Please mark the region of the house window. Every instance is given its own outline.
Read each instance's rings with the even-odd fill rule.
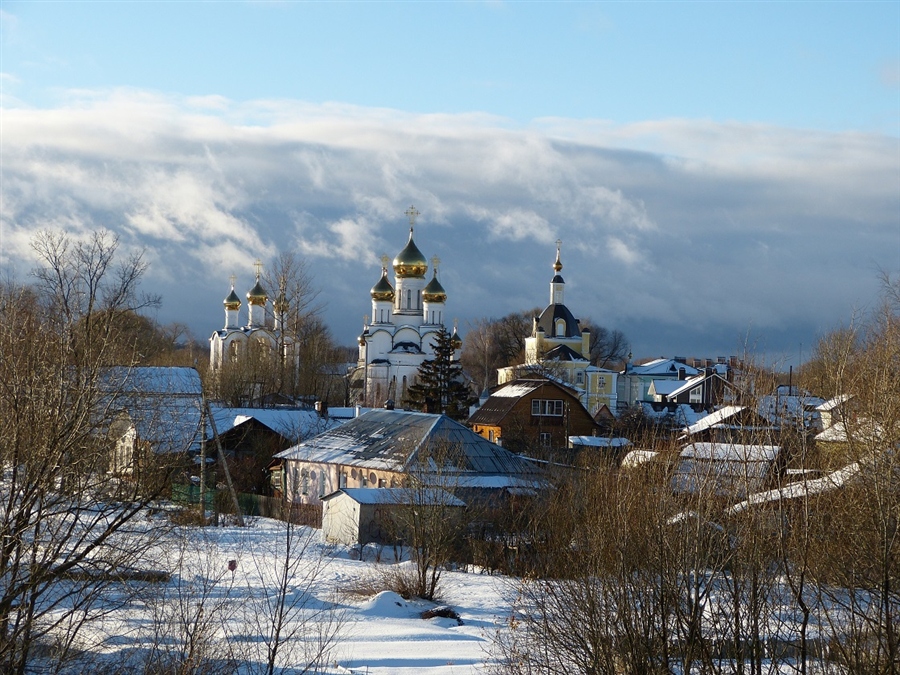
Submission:
[[[546,432],[542,432],[539,434],[540,438],[540,442],[543,447],[550,447],[552,441],[551,434]]]
[[[598,383],[598,388],[603,389],[607,388],[606,387],[606,380],[605,376],[599,376],[597,381]]]
[[[532,399],[532,416],[563,416],[563,400],[558,400]]]
[[[301,495],[308,495],[309,491],[309,471],[304,468],[301,472]]]

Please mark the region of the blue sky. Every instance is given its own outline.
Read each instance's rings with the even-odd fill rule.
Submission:
[[[897,134],[900,117],[897,83],[900,78],[900,2],[497,3],[95,2],[62,2],[5,2],[3,70],[18,80],[5,91],[33,105],[48,105],[68,89],[126,86],[191,95],[215,94],[234,100],[285,98],[321,103],[331,101],[425,113],[488,112],[524,124],[543,116],[607,119],[619,123],[673,117],[753,121],[815,129],[876,131]]]
[[[461,323],[545,304],[555,238],[563,238],[567,302],[576,314],[627,332],[637,356],[733,354],[741,340],[792,360],[800,347],[878,301],[877,270],[900,273],[900,2],[539,3],[4,2],[0,2],[0,173],[0,264],[27,274],[28,239],[39,227],[59,227],[76,234],[101,225],[117,231],[127,247],[145,247],[151,260],[150,284],[164,295],[159,320],[187,322],[201,340],[222,322],[221,304],[232,271],[248,289],[254,261],[288,247],[306,257],[327,301],[326,318],[340,342],[353,343],[378,273],[378,256],[402,249],[406,207],[414,202],[423,213],[417,241],[426,255],[439,254],[451,312]]]

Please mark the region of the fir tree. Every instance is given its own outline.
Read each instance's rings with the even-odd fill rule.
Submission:
[[[468,408],[475,400],[465,380],[461,364],[453,358],[455,352],[454,337],[443,326],[436,336],[434,346],[434,358],[423,361],[418,370],[416,383],[408,388],[406,403],[410,408],[430,413],[443,413],[454,419],[461,420],[468,416]]]

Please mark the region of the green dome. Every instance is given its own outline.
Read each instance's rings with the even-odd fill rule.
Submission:
[[[427,261],[425,257],[413,241],[413,233],[411,229],[408,244],[395,258],[393,262],[393,266],[395,273],[398,277],[423,277],[428,269]]]

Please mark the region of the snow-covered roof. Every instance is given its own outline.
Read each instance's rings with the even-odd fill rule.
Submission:
[[[711,487],[716,495],[743,496],[759,489],[769,472],[771,466],[780,451],[779,446],[763,445],[748,445],[724,443],[695,443],[688,446],[681,451],[678,465],[672,479],[673,490],[677,492],[695,493]]]
[[[202,387],[199,374],[195,369],[184,367],[114,367],[102,372],[100,387],[105,393],[103,399],[106,414],[121,421],[127,418],[140,439],[149,442],[155,452],[164,453],[187,452],[199,443],[202,400]]]
[[[341,423],[341,420],[320,417],[315,411],[304,409],[282,408],[240,408],[226,407],[219,405],[211,405],[211,411],[215,418],[217,430],[222,433],[250,418],[255,419],[292,442],[298,442],[316,435]],[[211,429],[207,428],[207,433],[211,435]]]
[[[569,443],[572,445],[609,448],[619,448],[631,445],[631,443],[628,439],[620,437],[586,436],[569,436]]]
[[[621,468],[633,468],[645,463],[655,458],[659,453],[654,451],[642,450],[633,450],[626,454],[621,463]]]
[[[420,505],[466,507],[465,503],[445,490],[438,488],[429,487],[420,489],[408,488],[343,488],[322,497],[322,501],[327,501],[343,494],[359,504],[374,505]]]
[[[816,410],[823,412],[829,411],[837,407],[851,398],[851,394],[841,394],[827,400],[816,407]]]
[[[865,442],[869,442],[877,440],[883,437],[883,432],[880,426],[867,419],[859,419],[852,425],[848,431],[847,423],[844,421],[837,422],[830,427],[817,434],[814,439],[818,442],[823,442],[846,443],[852,438],[858,441]]]
[[[490,395],[503,398],[520,398],[530,393],[540,387],[542,383],[534,381],[518,381],[501,387]]]
[[[661,379],[654,379],[651,384],[649,393],[664,396],[670,395],[677,390],[680,390],[684,385],[685,380]]]
[[[858,461],[817,479],[796,481],[775,489],[749,495],[747,499],[734,505],[727,510],[728,514],[737,514],[754,505],[784,499],[791,499],[826,492],[841,487],[859,476],[861,469],[861,465]]]
[[[694,376],[699,374],[699,370],[673,359],[659,358],[641,365],[632,365],[627,368],[627,373],[642,376],[677,377],[679,370],[682,368],[687,376]]]
[[[758,403],[758,412],[774,424],[794,420],[800,420],[811,421],[820,415],[817,408],[825,402],[822,398],[806,394],[800,395],[771,395],[761,396]]]
[[[703,460],[749,462],[770,462],[774,460],[780,450],[780,446],[768,445],[757,445],[722,443],[694,443],[685,447],[680,453],[679,457]]]
[[[275,455],[281,459],[345,465],[392,471],[405,471],[423,461],[428,461],[427,469],[441,469],[434,464],[434,455],[444,453],[453,473],[471,474],[529,474],[534,467],[526,460],[491,442],[459,423],[446,416],[406,411],[373,410]]]
[[[732,405],[725,406],[704,416],[684,430],[685,435],[692,435],[721,425],[726,421],[744,409],[744,406],[737,406]]]

